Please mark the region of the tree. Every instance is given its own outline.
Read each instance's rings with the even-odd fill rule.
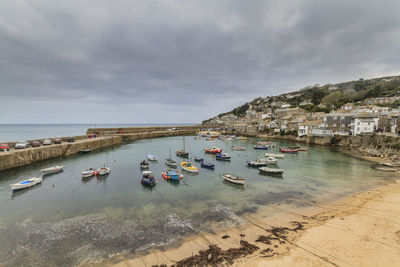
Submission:
[[[339,91],[332,93],[322,98],[321,103],[322,103],[330,107],[336,105],[340,100],[342,96],[342,93]]]

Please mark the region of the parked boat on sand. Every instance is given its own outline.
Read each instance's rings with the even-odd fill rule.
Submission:
[[[53,166],[48,168],[42,169],[39,171],[44,175],[57,173],[62,171],[63,170],[63,166]]]
[[[244,185],[245,179],[241,177],[226,173],[221,175],[223,176],[222,177],[227,181],[235,184]]]
[[[14,184],[11,184],[10,186],[13,191],[21,190],[27,188],[34,186],[42,182],[42,177],[32,177]]]

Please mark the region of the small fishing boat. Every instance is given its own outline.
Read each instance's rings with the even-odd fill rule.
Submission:
[[[182,169],[188,172],[194,173],[198,173],[199,171],[199,169],[191,163],[189,162],[181,162],[181,165]]]
[[[147,155],[147,159],[151,161],[157,161],[157,159],[156,155],[148,153]]]
[[[87,154],[92,152],[92,149],[88,148],[88,149],[81,150],[80,149],[79,154],[83,155],[81,154]]]
[[[143,169],[148,169],[149,167],[149,163],[144,160],[141,162],[140,163],[140,168]]]
[[[176,155],[180,157],[188,158],[189,157],[189,153],[186,151],[185,140],[183,135],[183,150],[180,150],[176,151]]]
[[[177,168],[177,161],[172,159],[171,156],[171,149],[169,149],[169,158],[166,158],[165,160],[165,164],[170,167],[173,168]]]
[[[232,137],[230,137],[225,140],[227,141],[232,141],[236,140]]]
[[[264,141],[260,141],[256,143],[258,144],[256,145],[269,145],[272,143],[270,142]]]
[[[248,138],[243,136],[239,136],[241,137],[238,137],[235,139],[243,141],[247,141]]]
[[[280,148],[280,152],[285,153],[293,154],[297,154],[299,151],[298,149],[284,148]]]
[[[237,151],[241,150],[245,150],[247,148],[244,146],[232,146],[231,149],[233,150],[237,150]]]
[[[44,168],[46,169],[41,169],[40,171],[43,175],[57,173],[62,171],[63,170],[63,166],[52,166],[54,167]]]
[[[283,170],[279,169],[264,167],[260,167],[262,168],[259,168],[260,173],[272,174],[279,175],[283,173]]]
[[[42,182],[42,177],[32,177],[30,178],[29,178],[20,182],[13,184],[10,185],[11,189],[14,191],[20,190],[34,186]]]
[[[244,185],[245,179],[241,177],[240,177],[230,174],[224,173],[226,174],[222,174],[223,178],[227,181],[235,184]]]
[[[287,148],[300,151],[308,151],[308,149],[307,148],[303,148],[299,146],[290,146]]]
[[[263,150],[268,150],[269,147],[267,145],[263,145],[257,144],[258,145],[254,145],[254,149]]]
[[[156,178],[153,175],[151,171],[143,171],[142,173],[142,177],[140,179],[140,183],[145,186],[155,186],[157,182]]]
[[[219,160],[226,161],[230,161],[231,157],[228,153],[221,153],[223,154],[219,153],[221,154],[216,154],[216,159]]]
[[[201,162],[201,167],[203,168],[214,169],[215,167],[215,165],[211,163],[205,163],[203,159]]]
[[[213,148],[208,148],[204,149],[205,153],[213,154],[217,154],[222,152],[222,149],[217,147],[211,147]]]
[[[194,158],[195,162],[200,162],[204,160],[203,158],[196,157]]]
[[[273,157],[269,157],[265,158],[259,159],[259,161],[264,162],[268,164],[277,164],[277,159]]]
[[[88,169],[82,172],[82,176],[83,178],[87,178],[92,176],[97,175],[97,170],[93,169],[95,168],[91,168],[89,169]]]
[[[100,176],[106,175],[110,173],[111,171],[111,170],[108,166],[107,168],[104,164],[104,166],[98,169],[97,170],[97,174]]]
[[[257,167],[255,168],[263,167],[267,166],[267,162],[258,160],[254,160],[256,161],[247,161],[247,165],[250,167]]]
[[[163,179],[167,180],[178,181],[183,178],[183,175],[178,171],[180,170],[167,170],[161,173]]]
[[[269,157],[280,158],[284,158],[284,154],[270,153],[265,153],[265,156]]]

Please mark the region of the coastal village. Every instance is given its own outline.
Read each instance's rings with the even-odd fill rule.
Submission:
[[[400,77],[386,77],[369,80],[361,80],[334,85],[330,84],[322,86],[317,85],[304,88],[302,90],[273,97],[260,97],[235,109],[230,112],[221,114],[203,122],[203,126],[220,130],[227,133],[256,135],[257,134],[280,135],[292,135],[300,137],[315,136],[322,137],[345,136],[381,133],[394,136],[400,134]]]

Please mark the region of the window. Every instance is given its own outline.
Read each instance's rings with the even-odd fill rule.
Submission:
[[[345,118],[346,117],[342,116],[341,119],[344,120]]]
[[[360,127],[357,127],[357,131],[359,132],[360,131]]]
[[[333,124],[332,127],[336,127],[336,124]]]
[[[345,126],[345,124],[341,124],[341,127],[344,128]]]
[[[358,120],[357,125],[360,126],[360,122]]]
[[[335,116],[334,115],[333,120],[336,120],[337,118],[337,116]]]

